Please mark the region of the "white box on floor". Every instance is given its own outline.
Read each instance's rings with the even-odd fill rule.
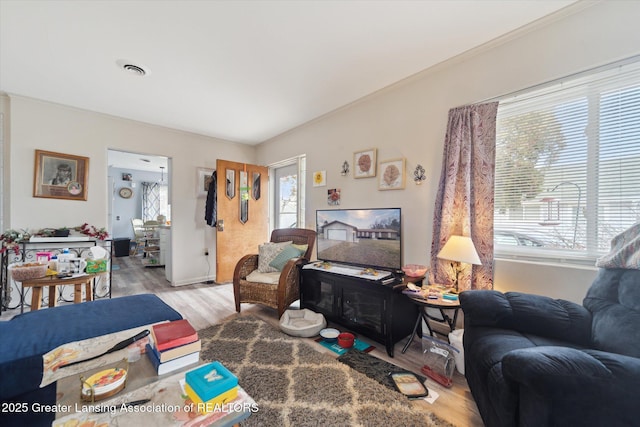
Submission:
[[[450,344],[454,347],[460,351],[454,354],[455,361],[458,372],[463,375],[465,374],[464,363],[464,356],[463,339],[464,329],[458,329],[451,332],[448,336]]]

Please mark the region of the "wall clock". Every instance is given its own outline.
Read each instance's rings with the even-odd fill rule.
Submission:
[[[133,194],[133,190],[130,188],[126,187],[122,187],[121,189],[120,187],[119,193],[120,197],[127,199],[131,198]]]

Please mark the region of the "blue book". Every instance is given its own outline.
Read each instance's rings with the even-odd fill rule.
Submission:
[[[160,360],[149,344],[146,344],[146,354],[154,367],[158,375],[161,375],[178,370],[182,368],[199,362],[199,351],[192,353],[161,363]]]
[[[154,343],[150,344],[151,348],[155,354],[159,359],[161,363],[164,363],[182,356],[196,352],[201,351],[201,340],[198,340],[191,343],[169,349],[168,350],[160,351],[157,349]]]

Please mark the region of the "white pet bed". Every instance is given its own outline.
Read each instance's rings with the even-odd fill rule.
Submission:
[[[311,337],[317,335],[327,324],[324,316],[320,313],[316,313],[308,309],[294,310],[289,309],[284,312],[279,322],[280,328],[283,332],[291,336],[306,337]]]

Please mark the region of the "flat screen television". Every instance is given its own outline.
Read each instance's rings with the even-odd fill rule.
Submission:
[[[370,209],[344,209],[316,210],[317,246],[317,258],[322,261],[326,261],[349,265],[393,271],[402,269],[402,261],[401,208],[374,208]]]

